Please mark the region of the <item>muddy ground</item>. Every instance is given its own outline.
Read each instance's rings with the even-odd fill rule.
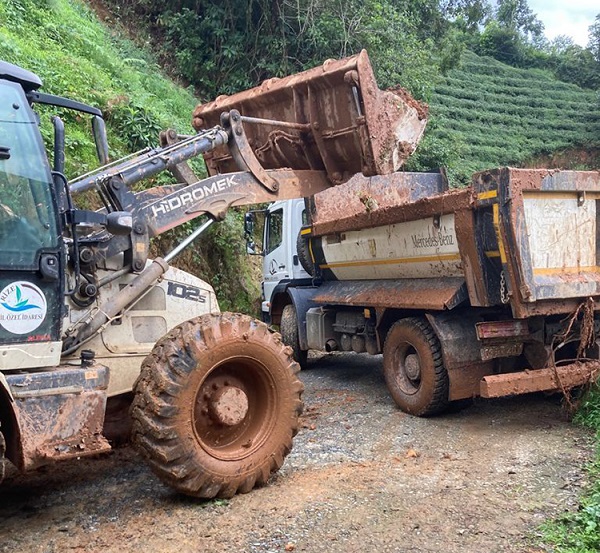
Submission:
[[[500,400],[480,400],[465,410],[430,419],[413,418],[397,410],[385,389],[380,358],[347,354],[312,359],[311,368],[300,375],[306,386],[304,425],[283,468],[266,487],[229,500],[199,501],[176,495],[156,480],[129,446],[100,459],[76,461],[24,477],[11,477],[0,491],[0,552],[221,552],[225,551],[260,552],[300,551],[311,552],[544,552],[536,528],[549,516],[574,507],[584,482],[582,468],[589,455],[589,434],[569,424],[556,401],[540,395]]]

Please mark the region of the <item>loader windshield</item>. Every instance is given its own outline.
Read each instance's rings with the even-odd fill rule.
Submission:
[[[6,81],[0,81],[0,268],[6,269],[15,268],[35,268],[40,250],[57,246],[58,236],[52,193],[51,175],[35,115],[30,108],[22,89],[18,84]]]

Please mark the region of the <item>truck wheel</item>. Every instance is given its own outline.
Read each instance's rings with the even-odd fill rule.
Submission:
[[[280,330],[282,337],[284,343],[292,348],[294,358],[303,370],[307,368],[308,351],[300,349],[298,326],[296,309],[293,304],[285,305],[281,315]]]
[[[384,373],[388,389],[397,405],[405,412],[419,416],[426,416],[438,413],[445,409],[448,404],[449,381],[447,372],[443,365],[440,342],[428,322],[420,318],[407,318],[397,322],[392,326],[387,335],[383,352]]]
[[[159,478],[180,492],[201,498],[232,497],[236,492],[247,493],[256,486],[265,484],[272,473],[278,470],[292,447],[292,439],[298,429],[298,418],[302,411],[303,384],[295,377],[298,367],[277,334],[270,331],[264,323],[244,315],[228,313],[217,313],[198,317],[176,327],[158,342],[144,362],[137,382],[131,411],[133,420],[132,440]]]
[[[0,484],[2,483],[5,475],[5,459],[6,443],[2,432],[0,432]]]

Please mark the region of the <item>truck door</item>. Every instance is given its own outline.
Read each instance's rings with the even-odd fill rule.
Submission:
[[[289,201],[289,210],[286,216],[289,220],[289,229],[290,227],[289,237],[285,237],[290,240],[289,250],[292,254],[291,259],[292,266],[291,273],[291,278],[295,281],[303,279],[311,280],[311,276],[305,270],[299,261],[297,253],[297,237],[303,225],[307,224],[307,218],[305,210],[305,204],[304,199],[298,199]],[[284,227],[288,227],[287,226],[284,220]]]
[[[263,288],[265,300],[262,307],[263,313],[268,314],[274,291],[281,281],[292,282],[296,284],[310,284],[311,278],[299,262],[297,252],[297,238],[301,228],[306,223],[305,204],[302,198],[273,203],[266,212],[264,233]]]
[[[265,223],[265,236],[264,245],[265,251],[263,263],[264,297],[267,302],[271,300],[273,289],[276,287],[280,280],[289,278],[288,265],[287,261],[288,253],[285,248],[284,233],[284,211],[283,204],[275,209],[268,211]]]
[[[35,114],[31,109],[20,85],[0,79],[0,349],[8,349],[12,355],[0,355],[0,369],[45,366],[58,364],[60,357],[60,338],[64,283],[64,257],[59,229],[57,201],[51,174]]]

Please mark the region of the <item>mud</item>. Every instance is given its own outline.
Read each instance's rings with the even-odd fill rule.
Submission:
[[[414,202],[391,205],[372,211],[365,211],[348,216],[340,216],[326,220],[321,219],[319,223],[313,224],[313,236],[320,236],[354,230],[359,230],[421,219],[443,214],[454,213],[470,209],[472,202],[472,193],[470,189],[465,189],[448,192],[431,198],[424,198]]]
[[[582,467],[590,453],[588,433],[568,423],[555,400],[539,395],[500,400],[480,400],[462,411],[428,419],[410,417],[397,410],[385,389],[380,356],[338,354],[309,360],[309,370],[300,373],[306,387],[303,424],[290,457],[268,486],[229,500],[202,501],[184,498],[161,484],[128,446],[98,460],[85,459],[25,477],[11,477],[0,493],[0,552],[90,552],[159,551],[167,553],[242,551],[247,552],[438,552],[458,553],[551,551],[541,544],[537,528],[547,517],[575,507],[585,482]]]

